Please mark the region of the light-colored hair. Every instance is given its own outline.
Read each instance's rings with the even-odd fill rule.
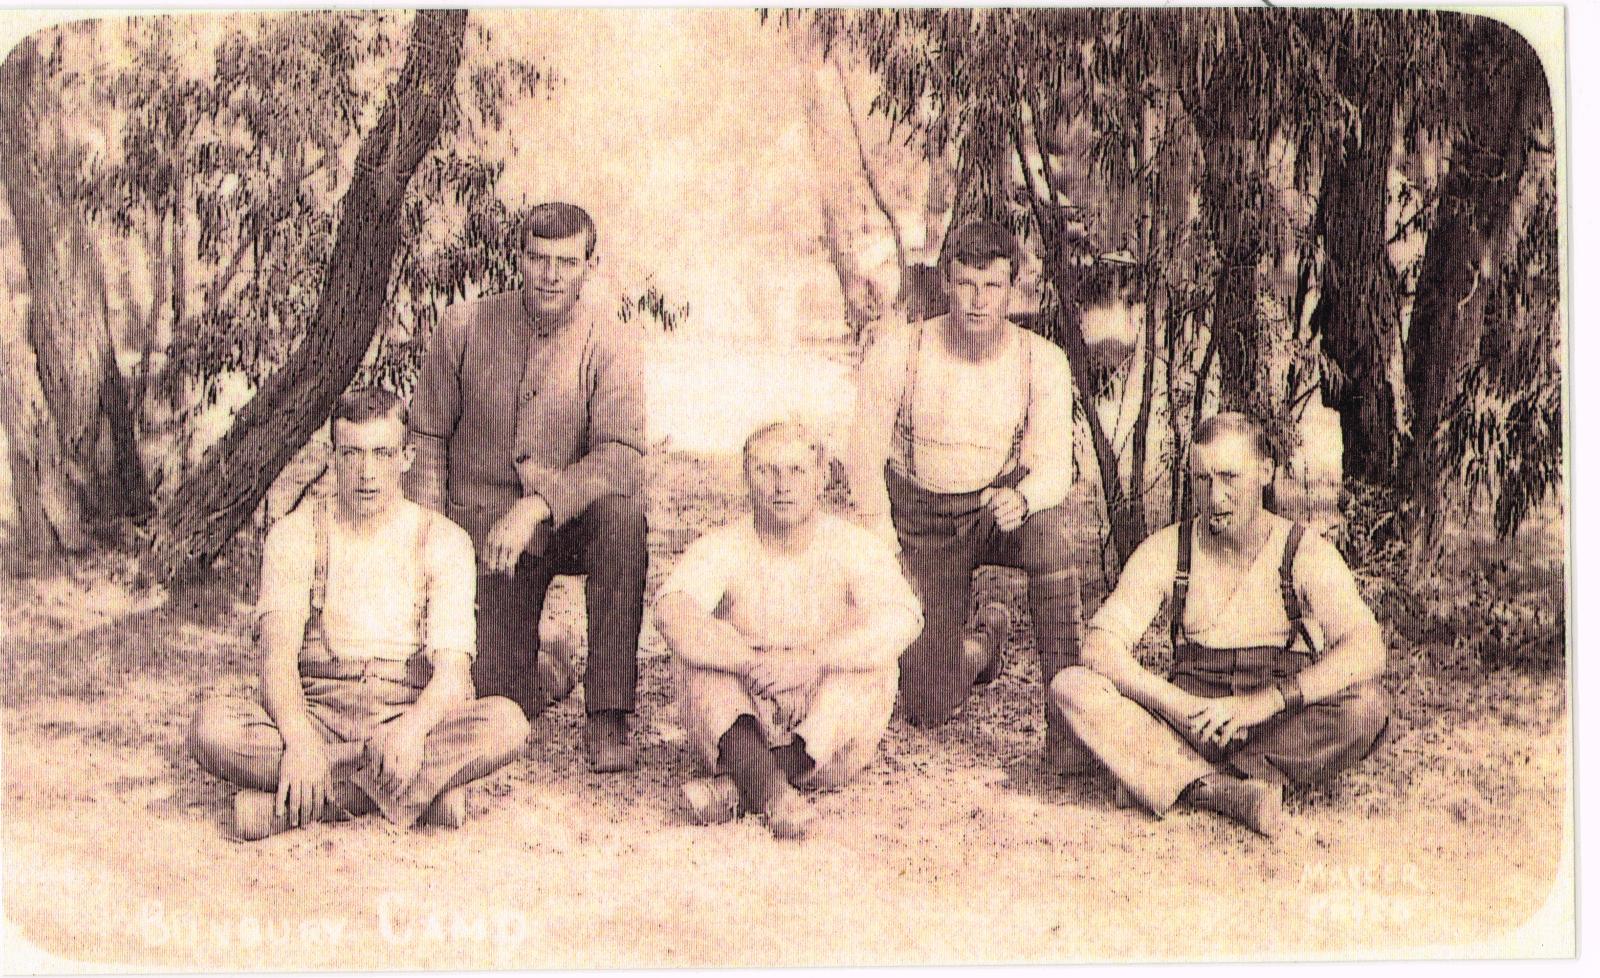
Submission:
[[[1278,459],[1264,425],[1251,416],[1242,412],[1222,412],[1205,419],[1195,428],[1190,448],[1208,445],[1228,434],[1242,435],[1247,439],[1260,458],[1274,464],[1273,478],[1262,488],[1262,503],[1267,510],[1276,513],[1278,506],[1275,483]]]
[[[743,445],[742,454],[743,465],[748,468],[755,449],[760,443],[771,441],[792,440],[805,445],[813,452],[818,467],[825,467],[827,459],[826,449],[820,440],[805,423],[793,420],[781,420],[767,423],[759,427],[748,436]]]
[[[1264,426],[1250,415],[1240,412],[1222,412],[1205,419],[1193,431],[1192,446],[1209,445],[1224,435],[1233,434],[1245,436],[1262,459],[1277,462]]]

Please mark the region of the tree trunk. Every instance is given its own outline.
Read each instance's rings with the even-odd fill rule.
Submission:
[[[31,350],[34,380],[25,381],[12,407],[16,422],[32,437],[55,437],[50,441],[21,448],[36,457],[58,457],[76,513],[70,517],[58,509],[57,518],[90,526],[148,514],[151,508],[149,488],[136,451],[126,385],[118,367],[111,332],[103,270],[95,243],[73,201],[63,122],[65,115],[36,38],[20,41],[0,68],[0,100],[7,108],[0,121],[0,169],[17,232],[30,296],[25,346]],[[42,428],[24,405],[37,385],[53,424]],[[45,514],[62,544],[76,535]]]
[[[839,282],[845,320],[853,342],[860,344],[869,325],[882,316],[881,299],[874,284],[866,273],[854,248],[851,231],[855,209],[849,188],[838,182],[832,168],[838,148],[836,127],[831,120],[825,118],[819,88],[825,84],[819,75],[827,68],[814,38],[808,33],[796,33],[793,37],[797,52],[806,61],[802,107],[813,157],[818,169],[816,185],[823,232],[820,241]],[[842,71],[837,82],[844,86]]]
[[[1221,409],[1246,411],[1263,418],[1270,415],[1260,361],[1263,331],[1256,298],[1257,271],[1266,238],[1263,215],[1267,203],[1265,187],[1254,141],[1236,138],[1217,125],[1200,127],[1204,164],[1200,185],[1203,224],[1216,256],[1211,322],[1219,371]]]
[[[336,399],[350,382],[370,344],[383,307],[400,232],[399,214],[406,187],[420,162],[435,147],[445,106],[451,100],[465,34],[466,12],[429,9],[417,13],[405,63],[374,128],[362,139],[351,182],[339,208],[342,216],[317,310],[299,347],[240,413],[227,434],[209,451],[160,516],[153,544],[144,570],[164,582],[185,577],[207,566],[251,515],[280,471],[328,416]]]
[[[47,556],[58,551],[80,551],[89,545],[81,520],[79,502],[63,466],[60,442],[40,384],[35,355],[20,318],[7,309],[0,311],[0,423],[6,428],[12,487],[19,518],[17,544],[21,552],[30,558]]]
[[[1323,392],[1329,406],[1338,412],[1343,440],[1343,473],[1369,484],[1393,484],[1399,413],[1388,367],[1399,332],[1400,302],[1398,281],[1387,254],[1388,182],[1395,126],[1395,104],[1387,86],[1380,86],[1377,96],[1362,106],[1360,130],[1349,132],[1337,157],[1329,160],[1323,176],[1319,216],[1326,257],[1319,298],[1310,318],[1312,333],[1320,336],[1324,354],[1337,365],[1339,376],[1324,379]]]
[[[1444,463],[1436,443],[1446,407],[1458,389],[1463,372],[1476,356],[1483,329],[1484,297],[1490,290],[1488,261],[1511,221],[1514,203],[1535,134],[1550,123],[1551,107],[1546,76],[1537,55],[1517,33],[1488,17],[1475,17],[1450,25],[1466,32],[1452,68],[1462,76],[1461,117],[1419,274],[1405,351],[1405,379],[1413,412],[1411,437],[1402,464],[1406,488],[1419,510],[1417,533],[1431,537],[1443,491]]]

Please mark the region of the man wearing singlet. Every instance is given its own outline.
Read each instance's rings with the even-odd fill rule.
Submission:
[[[1006,318],[1022,254],[1013,234],[993,222],[977,222],[955,230],[946,243],[943,272],[951,308],[946,316],[882,331],[864,357],[846,465],[857,512],[866,525],[898,550],[923,604],[926,628],[901,658],[900,699],[906,719],[915,724],[943,723],[963,703],[973,687],[991,681],[1001,668],[999,653],[1009,621],[1001,605],[985,607],[977,620],[986,640],[963,639],[971,598],[971,574],[980,563],[1020,567],[1027,573],[1028,601],[1044,682],[1076,660],[1081,614],[1078,576],[1069,559],[1070,524],[1063,505],[1072,481],[1072,392],[1069,365],[1062,350]],[[1046,763],[1066,772],[1083,770],[1088,758],[1047,702]]]
[[[1226,412],[1204,421],[1194,433],[1190,466],[1197,517],[1154,533],[1130,557],[1114,590],[1089,623],[1081,665],[1059,673],[1050,691],[1076,733],[1134,799],[1160,816],[1179,800],[1220,812],[1269,837],[1280,825],[1284,785],[1324,780],[1369,754],[1387,725],[1389,698],[1378,681],[1387,660],[1380,629],[1334,545],[1264,508],[1263,493],[1273,480],[1274,464],[1260,426],[1244,415]],[[1169,680],[1144,670],[1131,651],[1154,619],[1164,599],[1170,602],[1174,668]]]
[[[662,586],[655,605],[656,622],[679,667],[678,695],[689,740],[712,776],[688,781],[682,791],[690,814],[701,824],[730,820],[740,811],[764,815],[774,836],[802,836],[810,811],[795,787],[837,787],[850,780],[871,762],[892,713],[897,688],[897,659],[921,628],[919,606],[890,549],[864,529],[819,509],[827,468],[821,443],[801,424],[782,423],[760,427],[745,443],[743,468],[753,512],[694,541]]]
[[[204,701],[190,731],[190,750],[202,768],[243,788],[234,799],[234,829],[241,838],[254,839],[323,819],[340,820],[376,810],[399,826],[422,822],[457,827],[466,819],[466,784],[499,768],[520,753],[530,728],[519,706],[504,697],[475,699],[470,672],[474,651],[474,550],[466,533],[448,520],[402,498],[399,479],[411,460],[404,404],[391,392],[368,388],[341,397],[331,418],[337,496],[304,504],[274,525],[266,540],[257,610],[257,641],[262,653],[261,702],[217,695]]]

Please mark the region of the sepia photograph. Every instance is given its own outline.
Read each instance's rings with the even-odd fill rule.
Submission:
[[[1561,7],[1072,7],[1002,7],[0,12],[0,970],[16,973],[740,968],[1574,957],[1578,947],[1571,607],[1567,22]]]

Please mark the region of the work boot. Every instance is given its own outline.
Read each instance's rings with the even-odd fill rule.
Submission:
[[[1002,672],[1005,662],[1005,642],[1012,629],[1012,615],[1006,605],[998,602],[990,602],[982,606],[977,613],[974,628],[975,634],[964,638],[964,656],[968,656],[969,666],[978,665],[973,681],[974,687],[990,685]]]
[[[1283,812],[1283,785],[1256,778],[1238,778],[1218,771],[1196,780],[1185,791],[1182,797],[1192,805],[1217,812],[1235,820],[1261,835],[1270,838],[1280,830]]]
[[[796,789],[786,784],[769,801],[765,810],[769,830],[776,839],[802,839],[805,835],[814,814],[809,803]]]
[[[574,690],[577,680],[573,644],[569,637],[561,636],[542,643],[536,661],[536,670],[541,692],[547,705],[552,705],[565,699]]]
[[[592,770],[603,773],[610,773],[632,769],[636,762],[635,752],[629,741],[625,712],[618,710],[601,710],[588,714],[583,734],[585,756]]]
[[[467,822],[469,795],[467,785],[459,785],[443,792],[435,798],[419,819],[419,824],[455,829],[461,828]]]
[[[688,780],[681,787],[681,795],[692,820],[697,824],[706,825],[725,823],[737,817],[739,802],[739,791],[734,779],[726,774]]]

